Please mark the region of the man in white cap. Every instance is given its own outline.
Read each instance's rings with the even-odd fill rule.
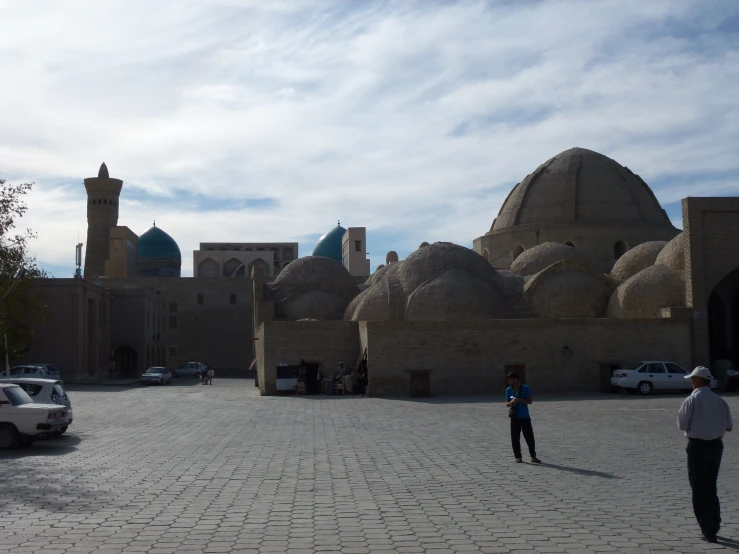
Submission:
[[[722,438],[726,432],[732,430],[733,425],[728,404],[710,389],[711,375],[710,370],[703,366],[699,366],[684,378],[692,380],[693,392],[682,404],[677,419],[678,428],[683,431],[688,440],[687,452],[689,481],[691,486],[693,509],[705,540],[712,543],[716,543],[721,521],[719,500],[717,494],[717,481],[723,450]]]

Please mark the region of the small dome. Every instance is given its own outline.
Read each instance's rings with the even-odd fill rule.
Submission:
[[[507,309],[505,301],[491,283],[476,278],[463,269],[452,269],[424,283],[407,299],[406,319],[410,321],[459,321],[492,319],[504,317]]]
[[[504,281],[484,258],[470,249],[450,243],[435,243],[412,253],[405,259],[376,271],[367,281],[370,286],[350,305],[344,319],[362,320],[366,318],[388,320],[465,320],[503,317],[509,310],[508,298],[501,294],[500,286]]]
[[[594,151],[581,148],[572,148],[561,153],[545,162],[513,189],[501,208],[493,226],[493,231],[527,224],[569,222],[584,222],[596,224],[631,223],[651,224],[673,229],[672,224],[649,187],[640,177],[610,158]]]
[[[423,248],[429,246],[429,243],[425,241],[420,244],[419,248]]]
[[[562,260],[576,260],[590,267],[595,267],[595,262],[583,251],[558,242],[546,242],[526,250],[517,257],[511,265],[510,270],[515,273],[525,276],[536,274],[553,264]]]
[[[348,304],[359,292],[359,288],[354,279],[342,264],[330,258],[321,256],[310,256],[297,259],[284,268],[270,286],[276,305],[276,316],[291,319],[302,319],[307,318],[323,320],[328,319],[341,319]]]
[[[653,265],[643,270],[622,283],[613,293],[609,301],[607,311],[608,317],[619,318],[660,318],[659,310],[662,308],[679,307],[685,306],[685,284],[678,273],[662,265]]]
[[[662,250],[656,258],[655,264],[663,265],[673,270],[680,272],[684,271],[685,265],[684,254],[686,237],[684,232],[682,232],[671,240]]]
[[[613,289],[608,279],[590,268],[574,260],[563,260],[550,266],[530,279],[525,286],[525,295],[527,300],[537,317],[546,318],[600,318],[605,317],[607,305]]]
[[[659,254],[663,249],[667,243],[666,241],[651,241],[640,244],[628,251],[617,260],[610,274],[617,279],[625,280],[631,277],[640,271],[654,264]]]
[[[399,262],[399,258],[397,252],[393,251],[389,251],[386,256],[386,264],[389,265],[393,263]]]
[[[321,237],[320,237],[313,250],[312,256],[320,256],[330,258],[342,263],[342,240],[345,233],[346,229],[338,225],[332,229]]]
[[[174,239],[168,234],[156,226],[154,226],[138,237],[138,255],[139,259],[159,259],[176,260],[181,262],[181,253],[179,247]]]

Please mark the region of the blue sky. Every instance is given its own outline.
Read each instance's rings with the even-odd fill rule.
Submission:
[[[628,166],[646,180],[678,227],[681,197],[739,194],[739,3],[734,1],[630,0],[320,2],[233,0],[15,2],[0,0],[0,60],[2,64],[0,176],[36,182],[23,224],[39,232],[32,251],[58,277],[71,275],[78,232],[84,241],[86,222],[83,177],[94,176],[104,160],[113,176],[124,180],[120,221],[141,235],[154,221],[177,240],[183,253],[183,274],[192,274],[192,252],[200,242],[299,241],[301,255],[309,254],[316,239],[340,220],[344,226],[366,226],[373,268],[393,249],[403,258],[423,241],[447,240],[468,246],[488,229],[509,189],[551,156],[574,145],[597,150]]]

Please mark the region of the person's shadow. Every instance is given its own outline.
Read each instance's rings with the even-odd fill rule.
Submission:
[[[727,537],[717,536],[718,543],[726,548],[727,548],[739,551],[739,541]]]
[[[559,465],[550,463],[543,462],[535,465],[542,467],[546,467],[585,476],[598,477],[609,479],[619,479],[621,478],[613,474],[591,470]]]

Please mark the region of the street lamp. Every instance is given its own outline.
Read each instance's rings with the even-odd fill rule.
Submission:
[[[26,274],[26,268],[22,268],[13,276],[13,281],[10,286],[0,299],[3,303],[9,294],[15,286]],[[7,327],[4,331],[5,361],[6,378],[10,378],[9,358],[7,336]],[[7,309],[6,311],[6,317],[7,315]]]

